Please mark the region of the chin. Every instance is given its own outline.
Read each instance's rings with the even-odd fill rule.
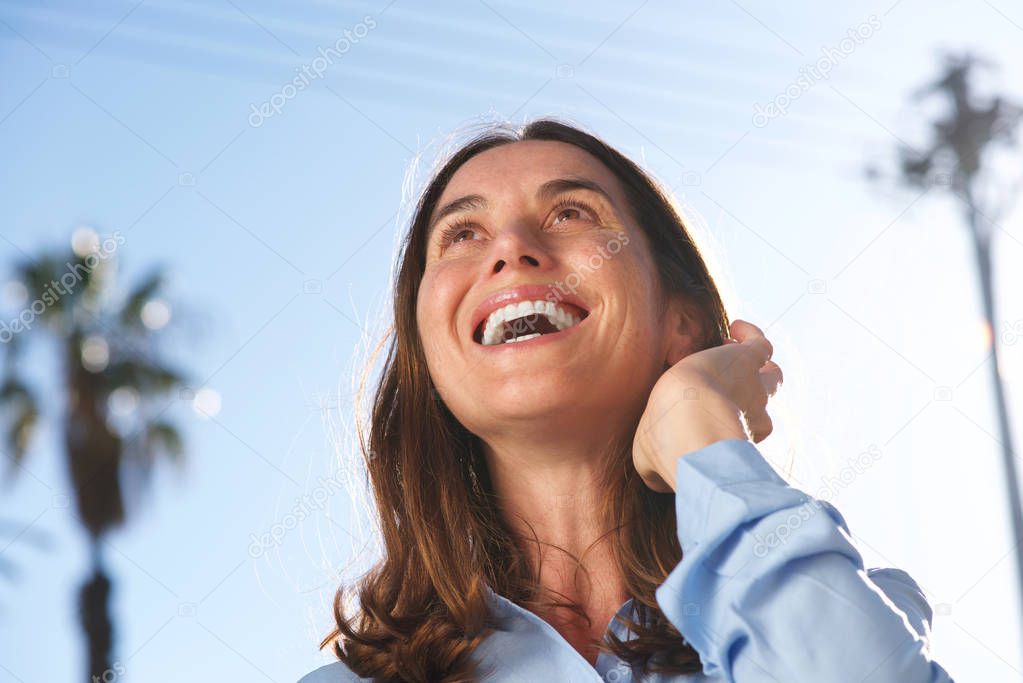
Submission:
[[[613,392],[594,387],[591,381],[585,379],[570,381],[553,377],[521,376],[494,383],[492,387],[478,393],[472,402],[475,412],[483,411],[490,421],[545,419],[552,419],[581,411],[591,415],[603,409],[593,403],[594,399],[614,396]]]

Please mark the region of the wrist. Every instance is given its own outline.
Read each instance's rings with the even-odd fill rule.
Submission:
[[[699,390],[692,396],[678,402],[675,409],[660,422],[664,427],[657,433],[654,443],[658,473],[672,489],[676,491],[676,469],[679,458],[722,440],[750,438],[741,411],[730,401],[716,392],[708,390]]]

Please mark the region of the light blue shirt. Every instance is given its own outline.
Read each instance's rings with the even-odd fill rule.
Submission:
[[[635,674],[618,657],[601,651],[593,667],[550,624],[488,588],[492,608],[501,625],[475,650],[474,657],[495,674],[487,680],[496,683],[555,681],[573,682],[778,683],[951,683],[951,676],[928,655],[932,611],[918,585],[906,572],[891,568],[865,570],[862,557],[852,543],[844,517],[833,506],[791,487],[777,474],[751,441],[739,439],[721,440],[678,459],[676,467],[676,502],[677,530],[684,557],[655,592],[659,608],[700,655],[704,672],[690,675]],[[298,683],[334,683],[363,681],[339,661],[305,675]],[[627,629],[613,619],[608,628],[626,641]],[[632,608],[632,598],[617,611],[624,615]]]

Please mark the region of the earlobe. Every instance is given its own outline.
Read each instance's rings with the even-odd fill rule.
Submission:
[[[689,334],[680,334],[676,333],[669,348],[666,361],[668,367],[673,366],[688,355],[691,351],[692,345],[692,336]]]
[[[700,325],[696,316],[692,315],[691,306],[686,302],[676,299],[672,304],[669,317],[667,322],[668,326],[667,333],[669,337],[665,362],[667,367],[673,366],[694,351],[697,335]]]

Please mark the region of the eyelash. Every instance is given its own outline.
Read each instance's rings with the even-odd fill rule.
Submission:
[[[472,219],[465,217],[458,219],[442,230],[439,240],[442,247],[449,246],[454,238],[463,231],[474,228],[476,224]],[[552,209],[556,214],[567,208],[583,209],[596,217],[597,213],[588,203],[571,197],[567,197],[556,204]]]

